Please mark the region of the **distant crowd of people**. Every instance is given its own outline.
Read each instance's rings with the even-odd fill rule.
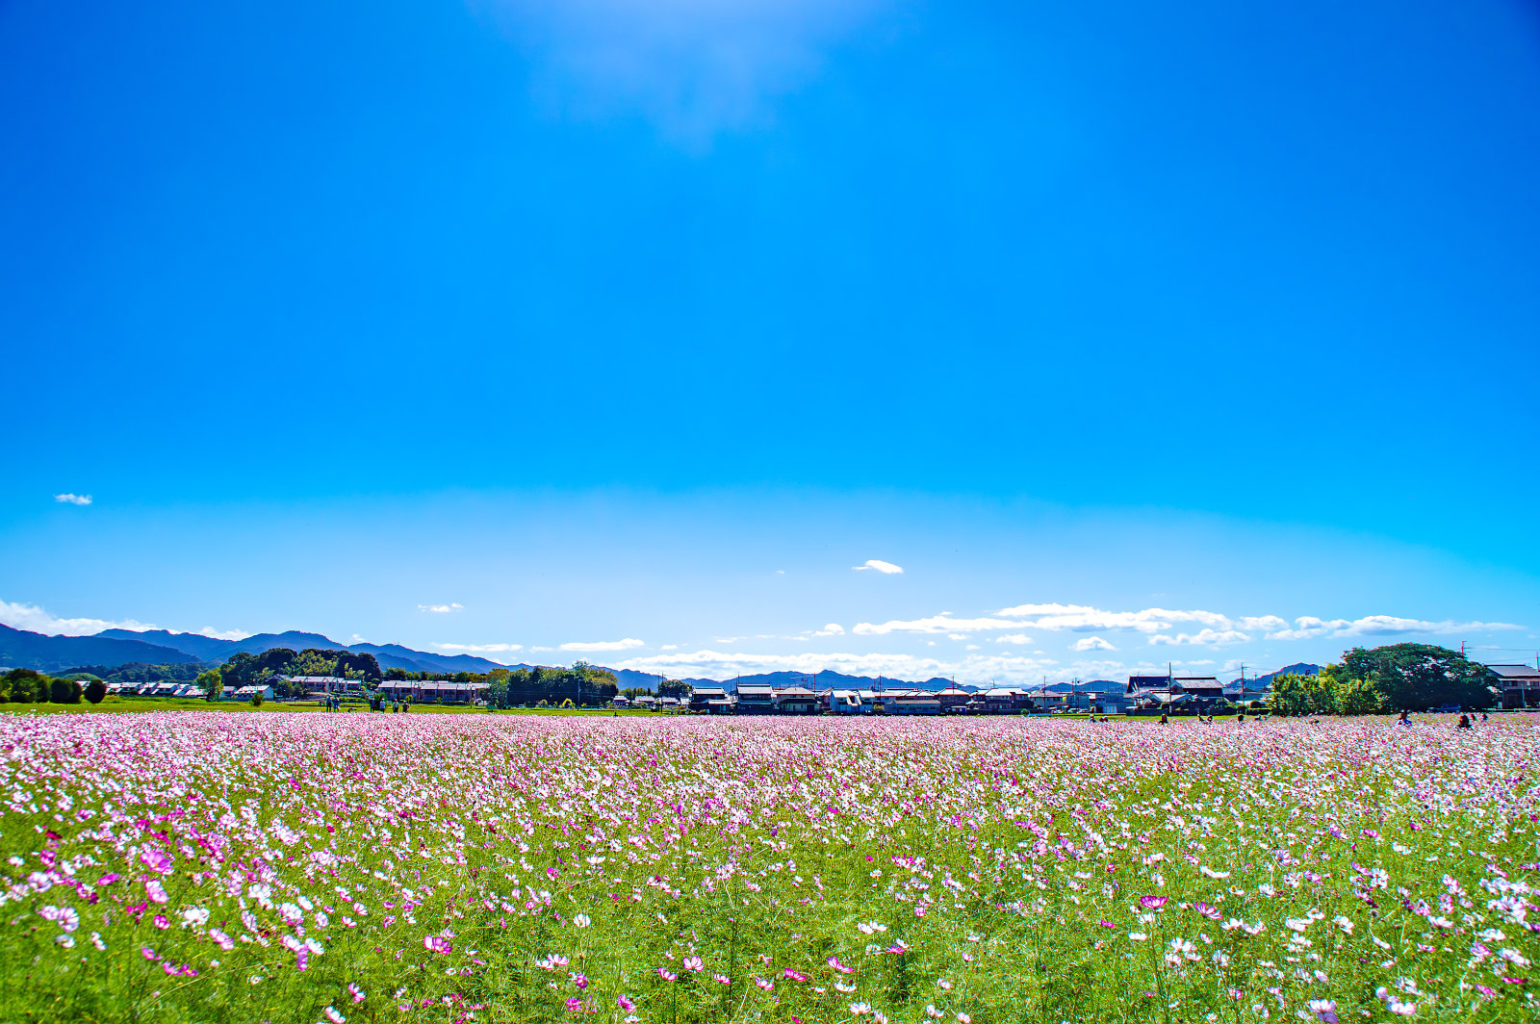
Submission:
[[[1454,727],[1457,730],[1469,730],[1475,727],[1476,721],[1475,713],[1462,713]],[[1396,725],[1409,727],[1413,724],[1408,711],[1402,710],[1396,721]],[[1199,714],[1195,719],[1201,724],[1214,724],[1214,715],[1203,716]],[[1106,716],[1092,716],[1090,720],[1094,722],[1107,722],[1111,720]],[[1169,724],[1169,716],[1163,713],[1159,719],[1159,724],[1164,725]],[[1489,721],[1489,715],[1485,712],[1479,712],[1479,718],[1482,723]],[[1246,718],[1245,712],[1236,717],[1237,724],[1244,725]],[[1322,720],[1318,718],[1310,720],[1316,725]]]

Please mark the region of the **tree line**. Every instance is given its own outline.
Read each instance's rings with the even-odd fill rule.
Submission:
[[[84,687],[79,680],[49,676],[32,669],[17,668],[0,675],[0,703],[39,703],[80,704],[83,698],[99,704],[106,694],[106,684],[98,679],[89,681]]]
[[[274,648],[260,653],[239,652],[220,666],[202,671],[195,678],[201,690],[215,698],[225,687],[272,686],[277,697],[304,697],[305,685],[288,682],[284,677],[327,676],[358,680],[364,690],[378,689],[382,682],[407,683],[434,680],[485,684],[484,700],[498,707],[545,704],[555,706],[569,701],[576,706],[603,704],[619,692],[614,673],[580,661],[569,668],[543,666],[493,669],[485,673],[460,672],[451,674],[419,672],[393,668],[382,671],[373,654],[331,650]]]
[[[1289,715],[1354,715],[1423,710],[1454,705],[1469,710],[1491,707],[1500,702],[1499,680],[1489,668],[1454,651],[1434,645],[1407,643],[1368,649],[1357,647],[1344,653],[1341,663],[1328,666],[1315,676],[1282,676],[1273,681],[1269,706],[1275,713]]]

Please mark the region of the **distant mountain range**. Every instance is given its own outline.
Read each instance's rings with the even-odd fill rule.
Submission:
[[[1289,675],[1308,676],[1318,675],[1322,671],[1322,666],[1306,663],[1297,663],[1285,667],[1268,674],[1258,676],[1247,682],[1247,689],[1261,689],[1270,685],[1276,678]]]
[[[51,636],[0,625],[0,665],[54,672],[81,666],[116,666],[133,662],[152,664],[222,663],[238,652],[259,653],[274,648],[341,650],[373,654],[381,667],[433,673],[484,672],[503,666],[486,659],[467,655],[445,655],[411,650],[400,645],[340,644],[323,635],[298,631],[259,634],[235,641],[194,634],[157,630],[135,631],[112,628],[88,637]]]
[[[431,673],[484,672],[503,667],[533,667],[526,665],[507,666],[469,654],[449,655],[418,651],[394,644],[340,644],[323,635],[299,631],[259,634],[236,640],[162,630],[107,629],[91,636],[47,635],[0,625],[0,666],[32,668],[49,673],[85,666],[116,666],[133,662],[151,664],[222,663],[238,652],[259,653],[274,648],[337,650],[373,654],[381,668]],[[953,684],[943,676],[917,681],[849,675],[828,670],[814,674],[778,672],[749,675],[726,681],[698,678],[684,680],[694,685],[735,687],[740,684],[768,684],[778,689],[802,683],[816,688],[871,689],[878,685],[941,690]],[[612,669],[620,689],[637,688],[656,689],[660,676],[623,669]],[[1279,675],[1316,675],[1321,667],[1301,662],[1258,677],[1250,685],[1263,688]],[[1126,683],[1108,680],[1093,680],[1080,683],[1081,692],[1122,692]],[[1069,690],[1071,684],[1057,683],[1050,688]],[[963,684],[962,689],[977,690],[985,686]]]

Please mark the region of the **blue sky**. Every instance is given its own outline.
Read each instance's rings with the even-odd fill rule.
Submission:
[[[1540,15],[1525,3],[1286,5],[1085,3],[1060,12],[1004,4],[691,0],[221,6],[154,2],[80,8],[16,0],[0,9],[0,311],[10,427],[0,473],[0,622],[61,632],[126,621],[226,633],[298,628],[527,661],[593,660],[692,675],[825,666],[979,680],[1106,675],[1169,661],[1215,671],[1330,658],[1354,644],[1417,638],[1482,646],[1494,660],[1532,659],[1540,642],[1540,541],[1536,537],[1540,275]]]

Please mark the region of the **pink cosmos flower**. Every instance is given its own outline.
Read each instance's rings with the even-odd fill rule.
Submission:
[[[140,859],[149,869],[159,874],[168,875],[174,871],[174,863],[170,857],[162,851],[156,850],[147,850],[141,854]]]
[[[625,995],[622,994],[617,997],[617,1005],[619,1009],[629,1013],[635,1009],[636,1004]]]
[[[836,956],[830,956],[826,961],[829,967],[842,974],[849,974],[853,973],[853,969],[841,963]]]
[[[423,940],[424,947],[431,952],[442,955],[452,952],[453,947],[447,940],[437,935],[425,936]]]
[[[1147,909],[1161,911],[1168,902],[1168,897],[1152,896],[1145,896],[1140,898],[1140,904]]]

